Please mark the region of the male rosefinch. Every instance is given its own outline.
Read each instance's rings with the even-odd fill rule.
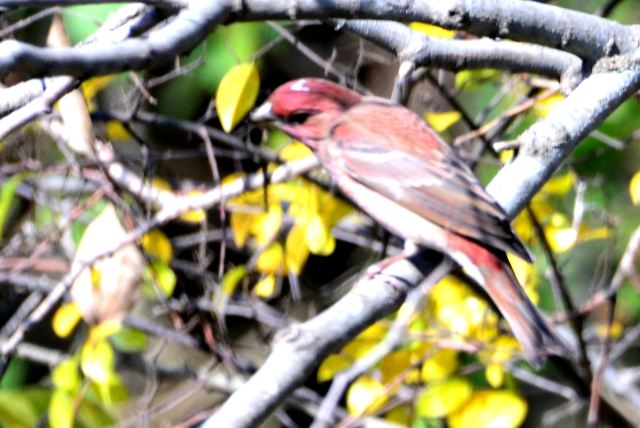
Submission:
[[[326,80],[309,78],[292,81],[277,88],[264,104],[255,110],[251,116],[254,121],[269,122],[310,147],[344,193],[362,209],[391,232],[416,243],[445,253],[463,267],[485,290],[509,324],[515,336],[522,345],[527,359],[539,365],[547,354],[563,354],[566,349],[520,286],[507,260],[505,252],[511,252],[530,262],[530,256],[511,228],[505,213],[493,198],[482,187],[470,169],[456,154],[421,118],[409,110],[381,98],[365,96]]]

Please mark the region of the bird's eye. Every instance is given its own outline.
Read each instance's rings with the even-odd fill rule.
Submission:
[[[307,111],[303,112],[299,112],[291,115],[286,118],[287,123],[296,124],[302,124],[314,113]]]

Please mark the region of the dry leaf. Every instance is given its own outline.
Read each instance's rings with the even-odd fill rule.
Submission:
[[[138,289],[143,277],[144,267],[144,259],[136,245],[130,243],[125,245],[112,255],[93,263],[92,267],[85,267],[72,285],[71,294],[73,300],[80,309],[84,319],[88,322],[97,324],[109,320],[122,318],[131,305],[135,301]],[[109,204],[88,226],[78,246],[72,268],[77,268],[80,263],[87,264],[95,260],[96,256],[108,250],[124,240],[127,233],[121,224],[113,205]]]

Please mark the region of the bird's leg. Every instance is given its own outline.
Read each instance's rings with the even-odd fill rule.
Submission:
[[[404,247],[402,251],[390,257],[384,259],[370,266],[366,271],[366,276],[370,279],[381,273],[383,271],[388,267],[398,261],[411,257],[419,251],[419,246],[410,240],[405,240]]]

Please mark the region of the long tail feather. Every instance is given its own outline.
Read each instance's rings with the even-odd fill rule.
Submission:
[[[467,241],[466,246],[470,251],[452,253],[452,257],[474,276],[497,307],[511,328],[512,332],[523,348],[525,356],[530,363],[539,368],[543,364],[547,355],[567,356],[569,351],[567,347],[554,331],[537,308],[529,299],[515,276],[510,266],[490,251],[474,243]]]

